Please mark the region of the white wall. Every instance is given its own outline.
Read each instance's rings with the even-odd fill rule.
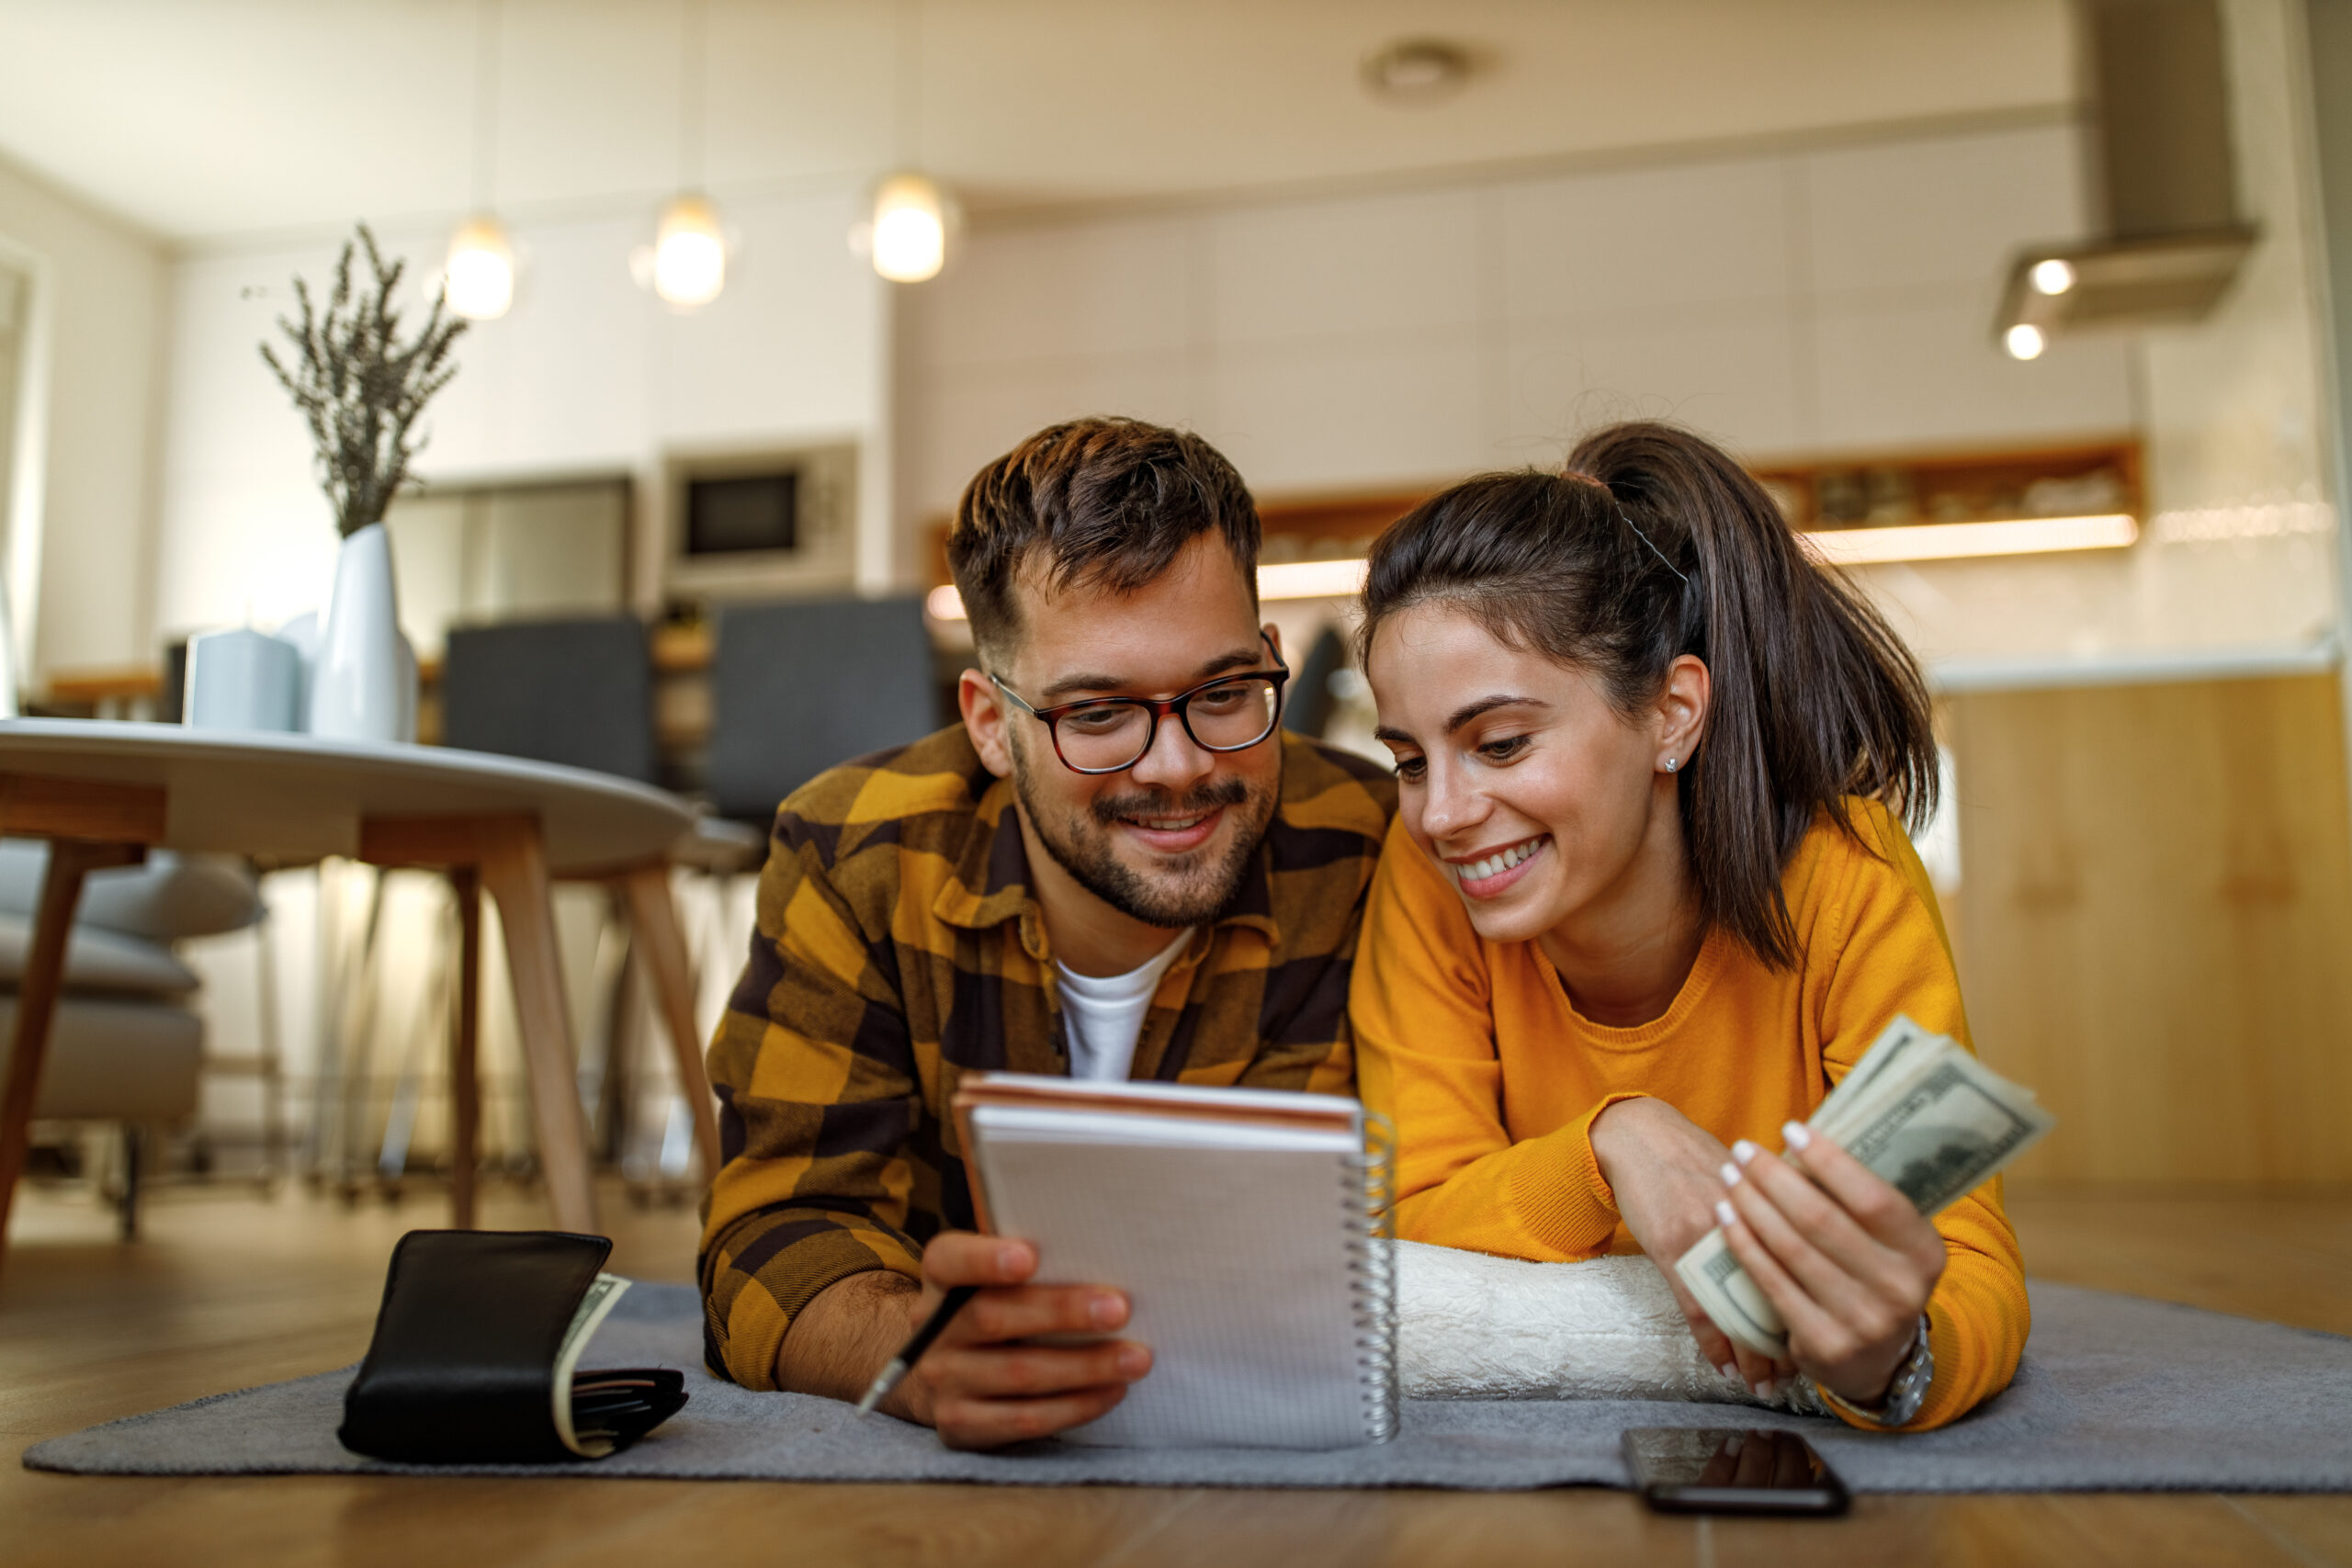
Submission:
[[[2052,124],[1767,156],[1723,158],[1352,198],[1254,205],[982,231],[913,312],[919,511],[944,512],[972,468],[1049,417],[1106,408],[1192,423],[1220,444],[1263,495],[1427,482],[1496,465],[1555,460],[1589,423],[1637,412],[1681,418],[1755,457],[2040,439],[2053,433],[2117,432],[2132,423],[2127,359],[2116,345],[2088,345],[2019,367],[1992,349],[1988,326],[2004,262],[2017,243],[2075,234],[2082,224],[2075,130]]]
[[[732,448],[845,435],[863,443],[861,578],[888,580],[888,287],[849,252],[845,237],[861,207],[862,187],[723,202],[740,243],[725,293],[694,315],[673,314],[631,280],[628,256],[650,238],[653,212],[627,209],[507,220],[526,258],[515,305],[504,319],[475,325],[458,344],[459,375],[428,412],[432,440],[417,464],[423,477],[472,479],[627,469],[640,475],[639,587],[650,595],[658,555],[659,462],[665,452]],[[326,502],[313,483],[308,438],[298,414],[257,355],[277,316],[292,309],[291,276],[322,285],[333,267],[334,242],[196,252],[174,266],[171,385],[160,543],[159,629],[179,632],[243,617],[277,623],[320,604],[337,542]],[[378,239],[419,272],[437,265],[447,229],[387,231]]]
[[[2262,236],[2232,290],[2206,321],[2133,333],[2151,513],[2143,540],[2130,551],[1878,570],[1869,579],[1923,653],[1973,664],[1996,680],[2009,658],[2098,660],[2161,651],[2205,657],[2229,650],[2284,650],[2323,638],[2338,623],[2318,358],[2323,319],[2317,297],[2307,120],[2286,30],[2291,0],[2224,0],[2222,11],[2240,205]]]
[[[17,496],[27,507],[8,541],[6,566],[26,686],[37,686],[49,671],[150,663],[156,457],[168,269],[163,248],[151,237],[0,161],[0,249],[30,266],[35,292],[29,349],[31,450],[19,450]],[[0,526],[8,524],[8,498],[0,497]]]
[[[2086,232],[2078,130],[2057,123],[1340,199],[1227,206],[983,230],[907,312],[907,529],[945,515],[972,469],[1041,423],[1082,412],[1122,412],[1199,428],[1267,498],[1430,484],[1495,466],[1556,462],[1582,428],[1634,414],[1690,423],[1752,460],[2055,442],[2143,430],[2150,445],[2151,536],[2129,552],[1871,569],[1864,577],[1923,655],[1938,662],[2270,643],[2314,637],[2333,617],[2309,362],[2312,319],[2276,66],[2256,62],[2280,0],[2243,0],[2232,8],[2247,208],[2270,235],[2223,310],[2199,328],[2062,341],[2034,363],[2011,362],[1992,343],[1993,310],[2015,248]]]

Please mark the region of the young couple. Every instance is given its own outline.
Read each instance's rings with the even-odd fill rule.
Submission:
[[[1961,996],[1932,895],[1902,828],[1931,807],[1938,771],[1921,675],[1895,636],[1853,591],[1811,561],[1764,491],[1717,447],[1664,424],[1625,423],[1588,437],[1561,472],[1488,475],[1431,498],[1380,537],[1363,596],[1361,648],[1396,776],[1280,729],[1285,650],[1255,600],[1259,518],[1238,474],[1197,436],[1123,420],[1054,426],[983,469],[963,496],[947,550],[978,644],[956,728],[828,773],[787,799],[776,820],[749,964],[710,1052],[727,1158],[711,1189],[700,1266],[710,1368],[742,1383],[854,1399],[949,1286],[983,1287],[886,1407],[968,1448],[1034,1438],[1102,1416],[1152,1366],[1115,1289],[1058,1280],[1028,1246],[978,1235],[948,1104],[963,1071],[990,1069],[1345,1092],[1354,1084],[1398,1129],[1400,1236],[1543,1261],[1640,1250],[1659,1263],[1709,1360],[1754,1386],[1805,1373],[1847,1421],[1920,1429],[1950,1421],[2008,1383],[2029,1326],[2020,1259],[1993,1182],[1928,1223],[1891,1187],[1801,1123],[1897,1012],[1965,1041]],[[1670,1266],[1717,1223],[1790,1326],[1790,1365],[1753,1355],[1708,1322]]]

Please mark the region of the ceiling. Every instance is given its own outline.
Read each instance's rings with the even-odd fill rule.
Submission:
[[[458,212],[486,199],[511,214],[652,199],[685,182],[721,195],[868,176],[897,162],[918,162],[949,182],[975,215],[1075,204],[1149,201],[1910,121],[2046,111],[2074,97],[2067,0],[702,0],[702,71],[687,70],[689,0],[0,0],[0,154],[174,243],[202,245]],[[1478,64],[1464,90],[1436,105],[1396,107],[1364,91],[1358,65],[1385,41],[1429,34],[1465,45]],[[478,65],[486,31],[497,40],[486,144],[475,137]]]

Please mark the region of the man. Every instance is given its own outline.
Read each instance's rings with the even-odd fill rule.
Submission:
[[[1384,771],[1278,728],[1283,667],[1276,628],[1258,625],[1256,508],[1232,467],[1198,437],[1131,421],[1084,420],[1046,429],[981,471],[964,493],[947,547],[978,654],[959,685],[962,726],[829,772],[786,800],[775,828],[749,964],[709,1054],[728,1158],[708,1198],[700,1268],[710,1367],[744,1384],[854,1399],[950,1286],[984,1287],[884,1407],[967,1448],[1034,1438],[1102,1416],[1149,1369],[1149,1348],[1115,1338],[1039,1346],[1035,1336],[1112,1334],[1128,1318],[1119,1292],[1080,1284],[1041,1285],[1033,1247],[970,1234],[973,1210],[949,1104],[960,1075],[974,1068],[1344,1092],[1353,1077],[1344,1007],[1363,905],[1395,794]]]

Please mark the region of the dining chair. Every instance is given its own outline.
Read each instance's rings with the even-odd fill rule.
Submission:
[[[705,786],[718,815],[768,829],[784,796],[819,773],[849,759],[919,739],[948,721],[947,708],[919,596],[870,599],[831,598],[724,606],[718,612],[711,672],[713,719]]]

